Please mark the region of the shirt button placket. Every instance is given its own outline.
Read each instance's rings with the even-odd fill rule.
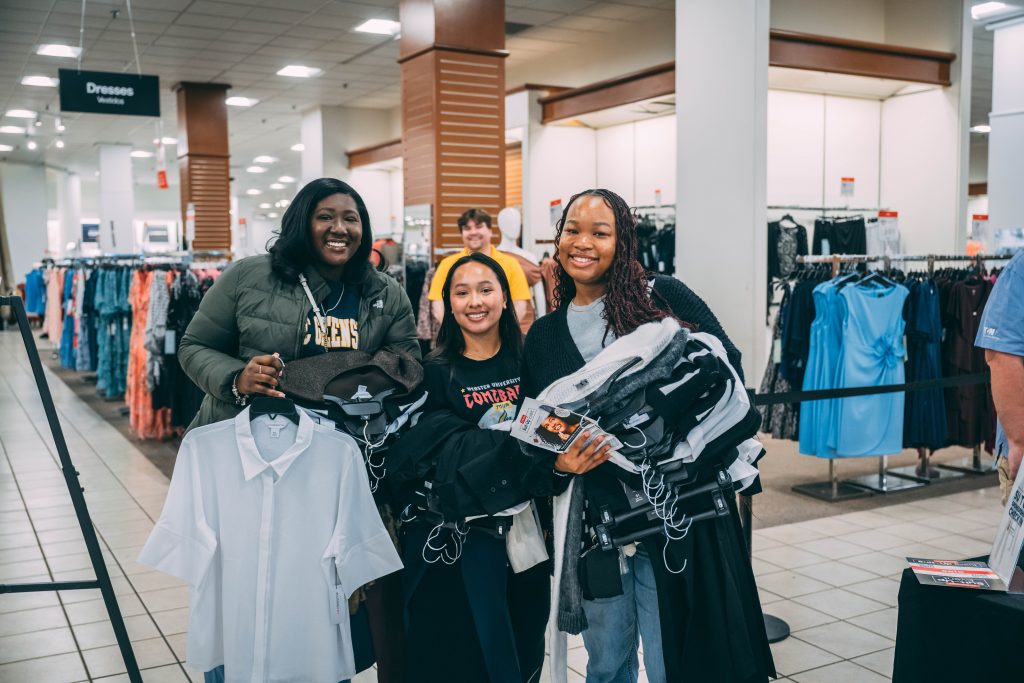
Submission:
[[[252,676],[252,683],[262,683],[265,677],[269,633],[268,616],[268,599],[270,592],[269,564],[272,547],[273,498],[274,491],[272,470],[268,469],[261,474],[263,496],[260,525],[256,586],[256,608],[254,633],[255,637]]]

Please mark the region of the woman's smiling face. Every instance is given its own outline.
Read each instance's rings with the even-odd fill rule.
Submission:
[[[569,276],[579,285],[595,285],[605,281],[614,259],[616,250],[616,229],[614,212],[601,196],[588,195],[579,198],[569,208],[558,245],[558,261]]]
[[[326,197],[318,203],[312,215],[310,228],[313,245],[322,267],[327,274],[339,276],[343,273],[345,265],[349,262],[361,245],[363,226],[356,202],[351,196],[339,192]]]

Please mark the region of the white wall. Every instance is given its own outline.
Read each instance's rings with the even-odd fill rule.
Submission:
[[[375,239],[394,234],[402,211],[402,171],[379,170],[356,168],[351,171],[348,182],[359,192],[367,206]],[[396,184],[395,175],[399,178]],[[396,187],[398,192],[396,197]]]
[[[616,192],[632,205],[650,206],[656,204],[656,191],[661,190],[661,205],[674,204],[676,193],[676,120],[674,114],[600,129],[596,131],[597,153],[597,185]]]
[[[961,191],[966,195],[966,186],[960,187],[959,127],[958,102],[950,101],[949,92],[938,89],[891,98],[882,103],[881,153],[881,204],[899,212],[899,225],[904,241],[904,252],[917,254],[957,252],[962,237],[962,215],[958,209],[958,197]]]
[[[1024,177],[1024,68],[1024,21],[996,28],[994,38],[992,113],[990,117],[988,184],[990,207],[990,234],[999,229],[1024,227],[1024,193],[1021,182]]]
[[[48,245],[47,209],[48,203],[46,169],[42,166],[5,163],[0,166],[0,194],[2,198],[8,245],[11,253],[11,262],[14,276],[21,282],[33,263],[45,257]]]
[[[860,0],[854,3],[847,0],[771,0],[770,11],[770,28],[876,42],[885,42],[886,0]]]

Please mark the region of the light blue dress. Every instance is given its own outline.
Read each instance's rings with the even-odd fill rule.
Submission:
[[[842,339],[836,386],[845,387],[875,386],[905,383],[905,362],[903,306],[909,292],[900,284],[848,284],[837,295],[843,302]],[[828,444],[837,457],[857,457],[895,454],[902,450],[905,394],[900,392],[838,399],[835,404]]]
[[[803,390],[831,389],[836,387],[838,364],[841,352],[843,310],[844,302],[838,295],[836,285],[844,276],[818,285],[814,290],[815,318],[811,326],[808,361],[804,377]],[[829,445],[834,414],[837,404],[835,399],[801,402],[800,415],[800,453],[828,458],[835,457],[835,452]]]

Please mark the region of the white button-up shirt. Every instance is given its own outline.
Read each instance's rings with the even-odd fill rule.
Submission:
[[[260,416],[250,423],[248,408],[235,418],[195,429],[182,440],[163,512],[139,557],[139,562],[184,580],[190,585],[187,664],[204,672],[224,663],[227,682],[337,683],[356,674],[347,612],[332,623],[332,605],[372,580],[401,569],[401,562],[374,504],[360,452],[351,437],[315,424],[301,411],[298,426],[281,417]]]

